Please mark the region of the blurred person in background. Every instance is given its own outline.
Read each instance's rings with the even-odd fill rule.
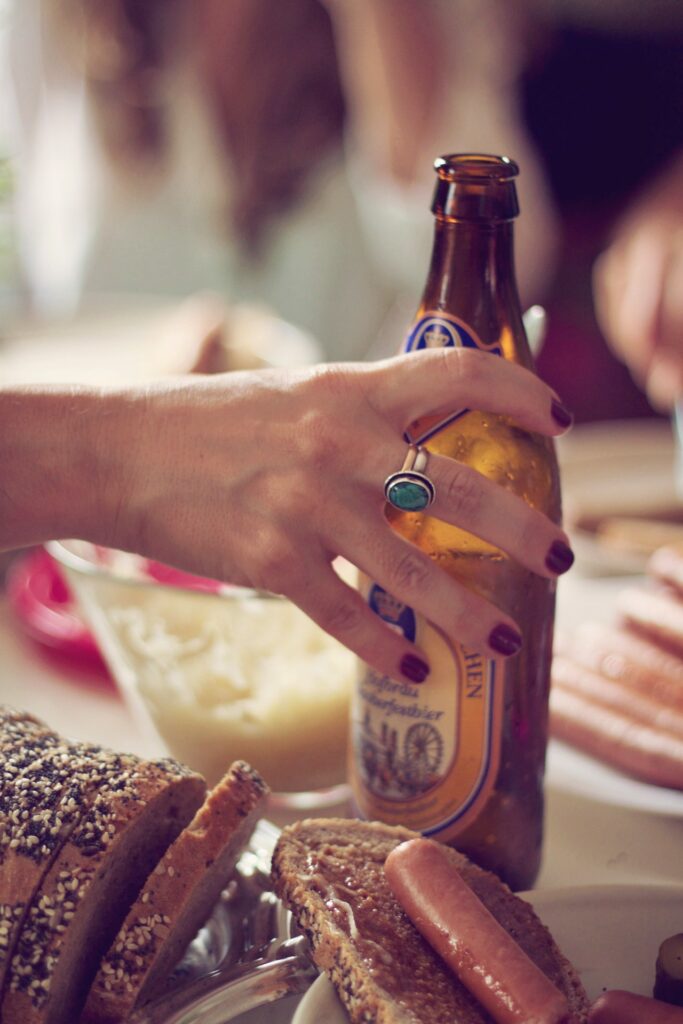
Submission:
[[[315,336],[324,358],[358,358],[368,354],[400,297],[408,295],[396,332],[389,330],[386,352],[394,352],[423,283],[431,246],[432,220],[428,211],[434,181],[432,158],[445,150],[506,151],[522,162],[521,199],[526,214],[516,231],[522,292],[527,304],[541,297],[552,268],[555,241],[551,203],[518,110],[517,80],[522,62],[518,20],[501,0],[331,0],[329,7],[316,0],[82,0],[16,0],[11,31],[12,73],[16,98],[17,212],[24,284],[33,308],[49,313],[73,309],[88,294],[107,292],[184,296],[207,288],[233,302],[258,301]]]
[[[650,414],[650,404],[609,353],[604,336],[659,405],[678,390],[678,372],[658,371],[653,385],[653,353],[678,351],[683,317],[674,281],[680,272],[680,175],[683,7],[677,0],[654,0],[645,7],[634,0],[519,0],[290,0],[284,5],[255,0],[22,0],[14,5],[12,64],[17,102],[18,222],[25,287],[34,308],[48,312],[72,309],[89,293],[110,292],[184,296],[208,288],[234,303],[256,300],[314,335],[324,358],[355,358],[395,351],[424,279],[431,240],[432,157],[443,151],[507,152],[519,162],[522,216],[516,226],[517,261],[523,304],[544,300],[550,311],[550,333],[539,363],[540,372],[567,395],[578,420]],[[593,279],[601,332],[593,308],[591,267],[605,246]],[[654,182],[642,200],[636,196],[646,182]]]
[[[577,421],[652,415],[653,408],[665,412],[681,386],[680,372],[652,375],[660,351],[683,353],[683,304],[681,300],[681,260],[683,246],[683,5],[677,0],[607,0],[529,0],[528,59],[521,80],[521,103],[525,124],[535,145],[540,149],[559,217],[562,246],[557,272],[544,301],[549,313],[549,332],[538,362],[539,373],[570,397]]]

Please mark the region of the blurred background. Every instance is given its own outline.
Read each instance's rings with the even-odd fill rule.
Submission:
[[[596,320],[591,282],[593,264],[622,218],[683,146],[683,7],[678,0],[524,0],[511,4],[495,0],[292,0],[277,6],[258,0],[0,0],[1,68],[0,109],[0,380],[25,373],[94,375],[117,359],[123,373],[224,367],[225,347],[277,350],[286,334],[297,358],[363,358],[397,350],[423,287],[431,239],[432,160],[440,151],[505,151],[519,162],[522,212],[517,228],[518,273],[524,306],[540,302],[549,310],[549,329],[538,367],[581,421],[654,416],[655,409],[610,351]]]

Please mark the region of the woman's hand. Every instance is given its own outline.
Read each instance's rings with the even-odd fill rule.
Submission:
[[[339,554],[454,638],[493,657],[514,653],[520,644],[516,624],[491,604],[453,580],[426,555],[393,531],[385,518],[384,479],[402,466],[406,453],[403,430],[419,416],[468,406],[508,415],[525,428],[548,435],[561,433],[571,419],[548,387],[527,370],[484,353],[467,350],[436,350],[371,364],[332,365],[297,371],[266,370],[169,381],[141,389],[73,392],[68,399],[68,434],[58,448],[59,424],[53,424],[47,450],[39,460],[25,446],[23,462],[39,471],[59,449],[66,452],[61,472],[53,468],[31,503],[17,494],[12,479],[26,482],[31,470],[10,473],[15,529],[34,530],[23,542],[69,535],[136,552],[194,573],[283,594],[380,672],[415,679],[425,655],[375,616],[357,592],[339,578],[331,563]],[[566,536],[556,524],[515,496],[455,460],[431,454],[427,470],[437,495],[429,514],[482,536],[536,573],[552,578],[572,563]],[[49,503],[60,506],[50,528]],[[50,419],[39,436],[50,435]],[[51,392],[53,420],[58,417]]]
[[[629,212],[617,228],[613,242],[597,261],[594,272],[595,303],[598,320],[608,342],[616,354],[629,368],[636,382],[645,389],[653,406],[667,411],[683,393],[683,157],[680,157]]]

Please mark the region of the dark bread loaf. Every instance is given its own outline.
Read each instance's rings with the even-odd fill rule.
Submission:
[[[0,831],[0,990],[3,989],[16,944],[31,904],[39,891],[54,860],[107,780],[115,780],[136,764],[136,759],[112,754],[97,747],[74,745],[62,742],[15,773],[12,783],[0,799],[2,807],[2,827]]]
[[[61,835],[26,912],[7,976],[0,1013],[3,1024],[74,1024],[101,960],[150,871],[185,825],[192,819],[206,792],[204,780],[170,759],[150,762],[127,756],[113,755],[93,747],[90,751],[92,774],[82,789],[82,802],[65,838]],[[3,864],[0,873],[20,880],[28,860],[19,861],[18,855]],[[78,750],[74,745],[68,751],[74,765],[78,758]],[[82,771],[88,773],[88,753],[83,753]]]
[[[384,863],[391,849],[418,834],[406,829],[343,819],[301,821],[283,831],[273,855],[272,870],[275,890],[291,910],[300,928],[308,936],[317,965],[328,973],[353,1024],[490,1024],[491,1019],[412,925],[391,892],[384,875]],[[586,1024],[590,1005],[577,975],[529,904],[514,895],[496,876],[475,866],[454,849],[447,853],[476,895],[530,958],[568,999],[571,1024]]]
[[[3,986],[11,955],[26,909],[60,844],[76,821],[78,809],[74,801],[79,789],[75,781],[80,779],[80,766],[73,758],[62,738],[30,714],[4,706],[0,710],[0,992]]]
[[[268,790],[260,776],[244,762],[235,762],[221,782],[215,787],[188,827],[181,833],[152,872],[102,962],[81,1018],[81,1024],[115,1024],[154,998],[192,939],[210,915],[222,890],[228,882],[238,857],[247,843],[262,809]]]

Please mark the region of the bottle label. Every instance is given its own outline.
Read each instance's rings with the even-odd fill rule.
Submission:
[[[454,837],[476,817],[490,793],[498,771],[503,710],[502,678],[495,662],[453,643],[438,629],[376,584],[366,582],[368,604],[385,622],[422,647],[431,662],[431,674],[422,685],[394,680],[366,667],[355,693],[352,710],[352,781],[357,809],[363,817],[402,825],[446,840]]]
[[[404,351],[409,352],[432,348],[459,347],[479,349],[501,356],[503,351],[498,344],[490,346],[485,345],[473,330],[465,323],[452,315],[435,311],[426,313],[414,325],[405,342]],[[468,408],[462,408],[435,422],[433,420],[421,421],[419,428],[411,427],[406,433],[406,440],[414,444],[421,444],[466,413]]]
[[[452,642],[443,632],[376,584],[366,580],[363,588],[370,608],[394,629],[420,646],[430,660],[431,672],[421,685],[382,676],[366,665],[353,697],[351,780],[358,812],[364,817],[403,825],[450,842],[479,815],[493,788],[499,769],[503,714],[504,669],[496,662]],[[448,314],[430,310],[415,323],[404,346],[406,352],[443,347],[466,347],[502,355],[501,345],[487,346],[466,323]],[[424,418],[410,428],[405,438],[416,444],[423,443],[469,411],[464,407],[443,418]]]

